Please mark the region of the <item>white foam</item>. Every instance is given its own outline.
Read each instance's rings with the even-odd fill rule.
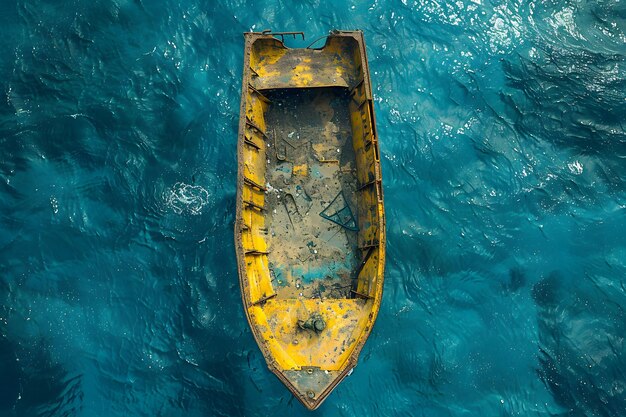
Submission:
[[[202,213],[202,209],[209,203],[210,195],[207,190],[200,186],[186,184],[182,182],[178,182],[170,189],[165,194],[165,200],[167,207],[172,209],[175,213],[179,214],[188,213],[194,215],[198,215]]]

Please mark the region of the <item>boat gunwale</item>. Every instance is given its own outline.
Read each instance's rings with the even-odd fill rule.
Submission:
[[[263,355],[269,368],[304,406],[310,410],[315,410],[357,365],[358,358],[373,329],[382,302],[385,264],[386,226],[384,207],[380,158],[375,158],[375,179],[378,190],[378,238],[379,254],[377,276],[383,278],[376,280],[376,287],[372,301],[372,308],[363,330],[355,344],[353,349],[333,381],[313,400],[307,398],[296,389],[285,375],[283,370],[278,367],[272,353],[265,347],[266,342],[256,325],[251,319],[249,308],[253,306],[246,293],[249,283],[245,265],[245,254],[241,237],[243,222],[243,217],[244,157],[244,145],[247,96],[251,70],[250,59],[253,43],[259,39],[274,39],[287,49],[293,49],[286,46],[283,41],[266,32],[244,32],[245,44],[241,93],[240,112],[237,142],[237,153],[238,169],[237,180],[236,213],[234,225],[234,236],[238,270],[240,291],[247,321],[257,344]],[[377,155],[380,156],[373,101],[369,66],[363,32],[359,30],[353,31],[332,30],[326,37],[326,42],[322,48],[309,48],[313,50],[322,50],[328,43],[330,37],[352,37],[357,43],[359,48],[365,89],[365,99],[370,102],[371,110],[371,124],[374,138],[376,139],[372,145],[376,147]],[[317,88],[315,87],[292,87],[296,89]]]

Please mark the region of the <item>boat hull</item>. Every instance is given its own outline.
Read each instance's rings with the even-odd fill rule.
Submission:
[[[271,370],[307,408],[315,410],[356,364],[358,356],[371,331],[380,307],[384,279],[385,227],[380,158],[368,64],[362,32],[332,31],[320,49],[289,49],[273,33],[246,33],[238,144],[238,185],[235,233],[240,285],[245,312],[253,334]]]

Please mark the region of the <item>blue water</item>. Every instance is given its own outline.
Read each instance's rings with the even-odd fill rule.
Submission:
[[[384,299],[379,318],[354,373],[343,382],[315,414],[331,416],[626,416],[626,1],[378,1],[316,0],[259,2],[76,0],[1,0],[0,5],[0,289],[0,416],[223,416],[310,415],[268,370],[249,330],[241,307],[232,233],[235,207],[236,143],[244,30],[305,30],[309,41],[333,28],[365,30],[381,145],[388,232],[388,258]]]

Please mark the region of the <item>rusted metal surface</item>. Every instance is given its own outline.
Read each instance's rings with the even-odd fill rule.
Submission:
[[[371,330],[380,306],[384,273],[385,227],[379,152],[365,47],[362,32],[332,31],[320,49],[289,49],[277,37],[279,33],[246,33],[238,148],[239,169],[235,239],[243,304],[250,326],[269,367],[307,408],[315,409],[356,364],[359,353]]]
[[[265,35],[261,34],[251,47],[251,56],[250,65],[253,71],[250,83],[259,90],[267,89],[321,87],[348,87],[354,85],[359,77],[358,63],[354,59],[354,52],[358,47],[358,40],[350,36],[336,35],[328,36],[324,47],[319,49],[300,48],[292,49],[286,47],[283,42],[269,34]]]
[[[295,39],[297,35],[300,35],[304,41],[305,37],[304,32],[273,32],[270,30],[265,30],[261,33],[264,35],[270,35],[276,37],[276,36],[280,36],[281,37],[281,41],[284,42],[284,36],[291,36]]]

